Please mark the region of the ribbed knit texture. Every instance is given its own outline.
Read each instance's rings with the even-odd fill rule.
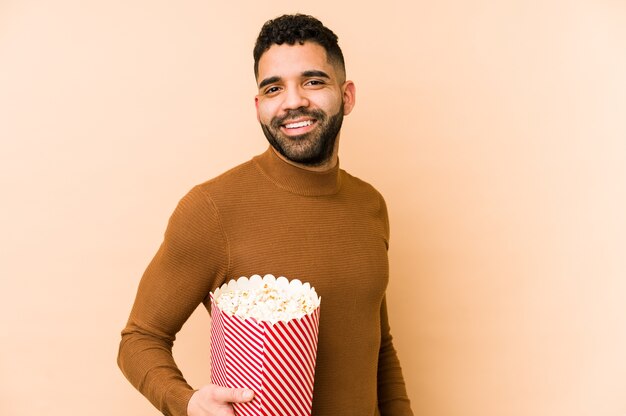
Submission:
[[[184,416],[193,389],[187,384],[172,358],[171,349],[176,334],[200,302],[210,309],[209,293],[233,277],[270,274],[310,282],[322,298],[318,352],[315,374],[313,416],[412,416],[401,371],[390,333],[384,294],[388,281],[387,249],[389,232],[386,207],[381,196],[374,188],[337,167],[326,172],[314,172],[296,167],[281,160],[270,147],[266,152],[210,181],[193,188],[181,201],[170,219],[162,244],[143,276],[128,323],[122,334],[118,362],[126,377],[165,415]]]

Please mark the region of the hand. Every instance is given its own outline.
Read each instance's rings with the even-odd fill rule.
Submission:
[[[212,384],[207,384],[193,394],[188,404],[187,411],[188,416],[236,416],[231,403],[237,403],[248,402],[255,396],[252,390],[241,388],[231,388],[223,387]]]

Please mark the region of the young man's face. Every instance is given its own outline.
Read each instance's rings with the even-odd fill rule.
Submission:
[[[350,81],[343,81],[343,75],[327,60],[325,48],[316,43],[306,41],[304,45],[273,44],[259,59],[257,83],[259,91],[255,99],[258,120],[266,137],[272,146],[284,157],[296,163],[311,166],[320,166],[335,160],[337,149],[337,139],[344,115],[350,114],[354,104],[354,84]]]

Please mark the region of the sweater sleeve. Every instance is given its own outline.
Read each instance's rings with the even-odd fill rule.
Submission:
[[[195,309],[224,278],[228,265],[228,248],[217,211],[210,198],[197,186],[181,200],[169,221],[162,244],[142,277],[127,325],[123,330],[118,357],[118,365],[129,381],[165,415],[187,416],[187,403],[194,391],[187,383],[172,357],[172,347],[177,333]]]
[[[378,371],[378,400],[381,416],[413,416],[400,365],[396,352],[393,345],[387,313],[386,299],[384,297],[381,307],[381,345],[379,354]]]
[[[386,301],[386,296],[384,296],[382,302],[380,311],[381,339],[377,376],[378,394],[378,403],[381,416],[413,416],[402,373],[401,367],[393,344],[388,317]],[[390,231],[387,208],[383,197],[379,194],[380,207],[387,247],[389,247],[389,237]]]

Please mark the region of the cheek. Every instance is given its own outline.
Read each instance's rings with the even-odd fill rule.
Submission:
[[[321,103],[319,108],[321,108],[328,116],[332,116],[336,114],[340,111],[341,107],[341,101],[337,101],[333,100],[334,101],[329,101],[322,104]]]
[[[261,101],[257,101],[256,106],[256,112],[258,121],[264,124],[270,124],[271,119],[273,118],[275,114],[274,109],[271,103]]]
[[[342,102],[342,96],[337,94],[330,94],[326,95],[320,96],[315,100],[315,105],[319,108],[326,112],[329,116],[337,114],[340,111]]]

